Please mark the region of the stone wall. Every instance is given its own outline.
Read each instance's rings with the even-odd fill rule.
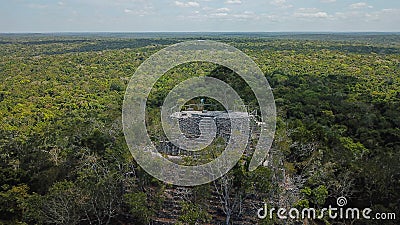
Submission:
[[[217,129],[216,132],[216,138],[222,138],[226,144],[229,142],[231,131],[231,120],[226,112],[214,111],[204,113],[200,111],[182,112],[173,116],[175,119],[179,121],[179,128],[186,138],[199,138],[201,133],[200,128],[200,121],[204,120],[213,121],[215,124]],[[196,152],[188,151],[181,149],[168,141],[160,142],[160,144],[158,147],[158,151],[165,154],[173,156],[194,156],[200,153]],[[239,124],[243,124],[248,121],[249,117],[245,114],[237,114],[233,119],[232,117],[233,122]],[[202,126],[204,130],[207,126],[207,124]],[[251,129],[248,133],[251,134]]]

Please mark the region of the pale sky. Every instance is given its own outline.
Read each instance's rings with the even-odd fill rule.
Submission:
[[[304,32],[352,32],[363,31],[400,32],[400,0],[268,0],[58,0],[38,0],[34,1],[22,0],[0,0],[0,33],[11,32],[145,32],[152,31],[175,32],[279,32],[283,31]]]

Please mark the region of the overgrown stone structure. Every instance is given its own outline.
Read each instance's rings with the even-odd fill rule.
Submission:
[[[185,137],[191,139],[199,139],[201,142],[201,131],[207,134],[212,134],[214,123],[216,127],[215,138],[222,138],[226,144],[231,136],[231,121],[241,126],[245,127],[245,123],[249,123],[250,132],[248,133],[251,134],[258,130],[254,115],[246,112],[217,111],[197,110],[188,110],[186,111],[177,112],[171,115],[172,119],[178,120],[180,130]],[[195,152],[185,150],[179,146],[174,145],[171,141],[160,141],[160,145],[158,147],[159,152],[172,156],[195,156]],[[249,139],[252,137],[249,134]]]
[[[214,139],[220,139],[224,144],[228,143],[231,137],[231,122],[238,124],[243,124],[248,123],[249,133],[249,140],[244,154],[248,155],[252,154],[253,145],[252,140],[257,139],[260,128],[256,112],[250,113],[238,111],[214,111],[202,110],[203,106],[196,109],[190,107],[183,111],[173,113],[170,118],[178,121],[180,131],[186,138],[193,139],[202,139],[201,132],[211,134],[215,130],[215,135]],[[158,212],[152,223],[157,225],[160,224],[176,224],[180,215],[182,214],[182,203],[188,201],[193,193],[193,187],[186,187],[168,186],[165,191],[166,195],[163,205],[163,210]],[[166,155],[171,161],[180,161],[185,156],[190,156],[194,158],[203,153],[200,151],[188,151],[175,145],[169,140],[165,141],[160,141],[157,147],[159,152]],[[211,194],[208,198],[209,204],[207,211],[212,217],[213,223],[220,224],[225,223],[224,213],[221,207],[220,196],[217,191],[212,188]],[[257,220],[254,207],[259,203],[259,200],[250,198],[243,202],[245,210],[241,216],[237,218],[235,224],[255,224]]]

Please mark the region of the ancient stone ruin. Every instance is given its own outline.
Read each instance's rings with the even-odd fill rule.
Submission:
[[[179,124],[179,129],[184,136],[189,139],[198,139],[200,142],[204,136],[201,136],[201,130],[206,136],[213,133],[213,127],[215,127],[215,138],[222,138],[226,144],[230,140],[231,134],[231,122],[241,125],[245,128],[245,123],[249,123],[249,127],[250,128],[249,134],[256,130],[255,124],[253,117],[253,115],[246,112],[219,111],[197,110],[189,110],[174,113],[171,115],[171,119],[177,120]],[[179,146],[174,145],[169,139],[165,141],[160,141],[160,145],[158,147],[158,152],[171,156],[195,156],[194,152],[185,150]]]

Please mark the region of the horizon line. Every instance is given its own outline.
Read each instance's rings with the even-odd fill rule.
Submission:
[[[32,31],[26,31],[28,32],[23,31],[19,32],[0,32],[0,34],[64,34],[95,33],[99,34],[104,33],[129,33],[133,34],[137,33],[141,34],[146,33],[165,33],[165,34],[169,33],[173,34],[174,33],[220,33],[235,34],[258,33],[301,33],[323,34],[332,33],[342,34],[351,33],[400,33],[400,31],[53,31],[45,31],[41,32],[41,31],[36,32]]]

